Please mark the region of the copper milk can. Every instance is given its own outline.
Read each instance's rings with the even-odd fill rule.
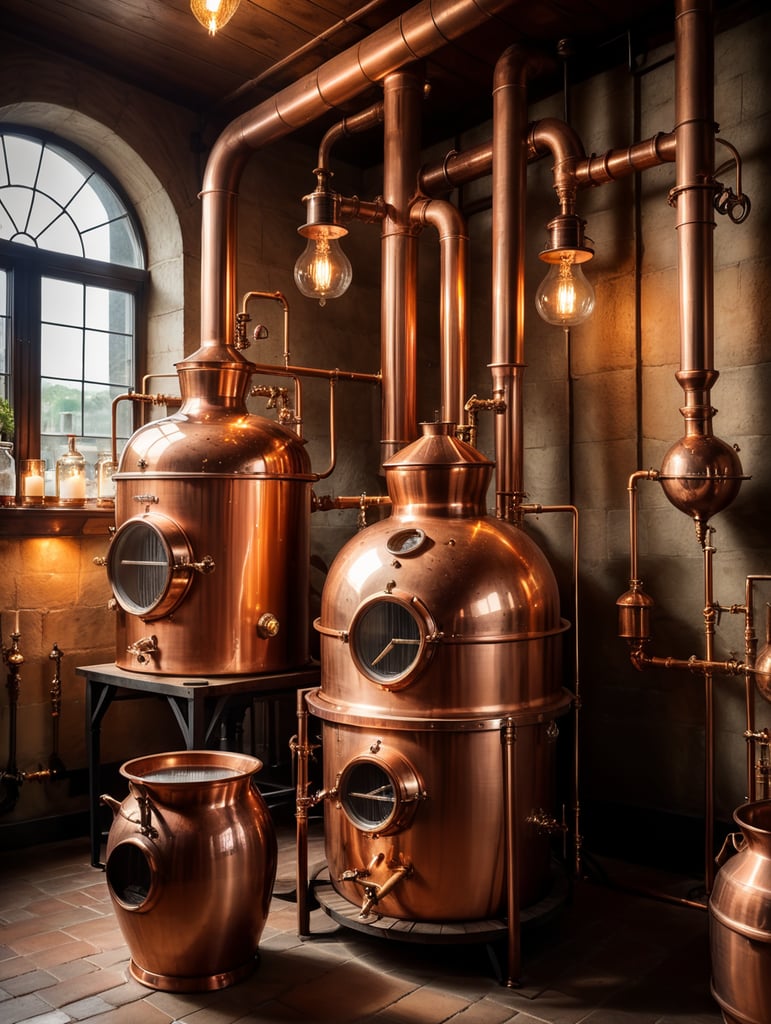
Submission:
[[[120,772],[129,782],[129,795],[122,803],[108,796],[101,797],[113,810],[114,818],[108,837],[105,872],[114,911],[131,954],[130,973],[137,981],[152,988],[178,993],[221,989],[247,976],[256,967],[258,946],[267,918],[277,862],[276,836],[267,806],[253,781],[262,764],[254,757],[226,752],[193,750],[145,756],[124,763]]]
[[[712,974],[711,991],[720,1006],[725,1024],[767,1024],[771,1010],[771,799],[743,805],[734,812],[734,819],[741,831],[728,837],[737,851],[724,863],[717,874],[709,903],[711,964]]]

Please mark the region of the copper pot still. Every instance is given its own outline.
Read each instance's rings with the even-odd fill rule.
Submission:
[[[720,1007],[725,1024],[767,1024],[771,1002],[771,800],[746,803],[736,810],[733,817],[740,830],[727,838],[724,850],[731,845],[737,852],[724,861],[717,874],[709,902],[711,969],[711,992]],[[719,861],[724,860],[725,852],[720,852]]]
[[[154,989],[179,993],[222,989],[249,975],[257,964],[258,946],[267,918],[277,863],[277,842],[269,811],[253,780],[263,765],[255,757],[218,751],[191,750],[146,756],[126,762],[120,772],[129,782],[129,795],[122,803],[107,795],[101,799],[113,809],[114,819],[108,836],[105,866],[107,884],[116,917],[131,954],[130,973],[140,983]]]
[[[521,902],[529,906],[547,895],[551,882],[550,829],[554,801],[556,720],[567,711],[571,700],[561,686],[562,621],[556,579],[543,552],[524,529],[486,514],[485,499],[493,465],[473,447],[455,437],[453,424],[423,424],[424,435],[385,462],[386,481],[393,508],[391,517],[366,528],[343,547],[330,567],[316,626],[321,635],[321,687],[306,697],[311,712],[323,721],[325,843],[330,880],[337,893],[360,908],[365,921],[381,915],[407,921],[478,921],[501,916],[505,903],[506,782],[511,782],[520,842],[516,853]],[[502,730],[507,721],[516,730],[516,779],[505,779]]]
[[[107,554],[107,570],[117,609],[116,664],[123,669],[166,675],[240,675],[282,671],[301,667],[309,663],[309,586],[311,487],[314,478],[302,439],[290,429],[248,411],[245,396],[254,366],[231,349],[223,348],[211,353],[204,349],[177,367],[183,401],[176,413],[141,426],[126,443],[116,475],[116,531]]]

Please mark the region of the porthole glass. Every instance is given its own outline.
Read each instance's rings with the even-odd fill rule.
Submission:
[[[392,750],[386,750],[379,756],[364,755],[353,759],[345,766],[338,781],[339,806],[350,822],[358,829],[372,836],[392,834],[405,828],[412,820],[418,801],[425,796],[422,784],[416,771],[402,755]]]
[[[345,813],[354,825],[364,830],[372,830],[383,826],[393,815],[396,799],[393,782],[386,771],[379,765],[369,762],[358,762],[351,766],[346,778],[345,791],[341,796]]]
[[[169,614],[186,593],[191,581],[191,551],[185,536],[176,524],[159,516],[149,516],[125,522],[117,532],[110,547],[107,560],[108,575],[116,600],[125,611],[145,619],[157,619]]]
[[[354,644],[357,655],[369,676],[385,683],[392,682],[407,673],[420,654],[423,640],[422,626],[407,606],[390,601],[381,601],[372,605],[361,614],[356,623]]]

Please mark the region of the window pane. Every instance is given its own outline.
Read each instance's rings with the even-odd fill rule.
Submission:
[[[51,324],[41,323],[41,371],[45,376],[71,379],[75,373],[82,378],[83,358],[83,333],[80,329]]]
[[[42,144],[39,140],[18,136],[9,135],[5,137],[5,157],[8,169],[8,177],[11,184],[22,184],[32,185],[36,177],[41,158]]]
[[[77,282],[65,281],[43,276],[41,283],[41,314],[44,321],[75,326],[84,326],[84,286]]]
[[[133,384],[133,361],[132,356],[133,338],[129,335],[87,331],[85,337],[84,379],[120,385],[124,391]]]
[[[75,164],[71,156],[66,158],[48,146],[43,154],[38,182],[38,188],[45,192],[57,203],[64,208],[82,185],[86,176],[82,168]]]
[[[37,241],[40,247],[51,251],[60,252],[81,256],[85,255],[82,240],[76,226],[68,216],[62,215],[49,227],[38,236]]]
[[[0,200],[4,214],[0,219],[0,237],[18,242],[17,234],[25,232],[34,193],[31,189],[10,186],[0,190]]]

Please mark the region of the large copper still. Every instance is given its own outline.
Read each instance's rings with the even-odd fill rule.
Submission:
[[[390,518],[367,528],[344,546],[331,566],[323,594],[320,620],[322,686],[306,696],[311,711],[323,720],[325,843],[333,887],[367,917],[371,912],[403,920],[475,921],[505,914],[507,809],[517,808],[519,897],[525,906],[543,898],[550,885],[549,834],[553,825],[555,720],[567,711],[571,698],[561,687],[561,650],[564,628],[554,575],[543,553],[523,529],[487,515],[484,504],[493,464],[453,434],[453,424],[424,424],[424,435],[383,464],[393,508]],[[514,727],[521,770],[506,778],[502,729]]]
[[[305,665],[309,659],[309,614],[308,610],[311,485],[313,478],[302,440],[291,430],[247,411],[245,397],[254,366],[233,349],[213,351],[205,348],[177,366],[183,401],[180,409],[166,418],[150,422],[133,434],[122,454],[116,480],[116,532],[108,552],[107,569],[117,605],[117,666],[160,674],[228,675],[287,670]]]

